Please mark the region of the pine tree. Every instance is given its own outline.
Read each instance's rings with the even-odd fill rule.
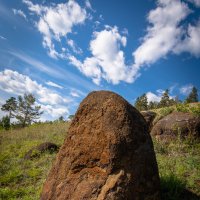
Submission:
[[[167,89],[166,89],[161,98],[161,100],[159,104],[159,107],[165,107],[170,106],[169,90]]]
[[[187,102],[185,103],[189,103],[198,102],[198,92],[196,87],[193,87],[192,90],[188,96],[185,101]]]
[[[0,123],[1,125],[5,130],[9,130],[11,125],[10,124],[10,119],[8,115],[7,115],[3,117]]]
[[[15,97],[12,97],[8,99],[4,105],[2,105],[1,110],[7,112],[9,112],[8,117],[10,122],[12,117],[13,118],[15,116],[14,114],[17,108],[17,102]]]
[[[158,103],[154,101],[155,102],[151,101],[150,100],[148,107],[149,110],[153,109],[157,109],[158,107]]]
[[[39,119],[40,115],[44,112],[40,112],[40,106],[34,106],[36,100],[34,96],[31,94],[24,94],[24,97],[20,96],[18,98],[18,102],[16,118],[22,126],[23,127],[32,123],[35,119]]]
[[[143,111],[148,109],[148,103],[146,94],[143,94],[143,95],[137,98],[135,103],[135,107],[140,111]]]
[[[64,117],[62,116],[60,116],[58,120],[60,122],[64,122]]]

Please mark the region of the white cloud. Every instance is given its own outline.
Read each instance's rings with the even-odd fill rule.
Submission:
[[[87,18],[87,14],[85,9],[81,8],[77,2],[72,0],[70,0],[66,3],[61,3],[56,5],[52,5],[48,7],[43,5],[35,4],[28,0],[23,0],[24,3],[28,5],[29,10],[35,13],[39,16],[39,21],[37,22],[37,26],[38,30],[42,33],[43,37],[43,46],[48,49],[48,54],[53,58],[64,58],[67,56],[62,53],[58,53],[60,52],[56,51],[55,46],[53,42],[54,39],[59,43],[62,37],[66,37],[68,33],[71,33],[74,26],[76,25],[83,24]]]
[[[22,17],[26,20],[27,20],[27,18],[24,12],[23,11],[19,9],[19,10],[13,8],[12,10],[15,15],[18,15]]]
[[[189,85],[186,85],[180,88],[180,93],[184,95],[188,95],[191,91],[193,87],[193,85],[191,84],[187,84]]]
[[[22,2],[26,4],[28,7],[28,8],[30,11],[39,15],[43,13],[41,12],[43,12],[47,9],[45,7],[41,6],[38,4],[34,4],[29,0],[22,0]]]
[[[84,74],[89,77],[91,77],[94,83],[99,84],[102,78],[109,82],[114,83],[112,84],[117,84],[121,81],[129,82],[129,83],[133,81],[136,77],[135,77],[137,69],[132,66],[126,65],[125,60],[124,53],[121,49],[121,47],[125,47],[127,40],[125,36],[121,36],[116,26],[114,27],[106,26],[105,29],[99,32],[93,32],[93,38],[90,43],[90,49],[92,56],[87,58],[82,62],[78,60],[73,56],[70,56],[69,59],[73,65],[74,65]]]
[[[70,53],[68,47],[75,53],[79,55],[83,51],[76,45],[74,41],[68,38],[68,34],[73,32],[73,27],[77,25],[84,24],[89,17],[87,8],[92,9],[89,0],[85,0],[85,8],[81,8],[79,4],[75,1],[71,0],[65,3],[55,4],[50,4],[50,6],[46,6],[37,4],[33,4],[30,0],[22,0],[27,5],[29,10],[39,16],[39,18],[36,24],[38,29],[43,36],[43,46],[48,50],[48,54],[53,58],[67,59],[70,63],[79,69],[85,76],[90,77],[95,84],[99,85],[103,79],[112,84],[117,84],[121,81],[132,83],[140,76],[140,69],[154,63],[158,60],[165,57],[171,53],[178,54],[184,52],[188,52],[197,57],[200,57],[200,39],[198,36],[200,31],[199,22],[194,26],[185,21],[186,17],[192,12],[189,8],[186,2],[179,0],[157,0],[157,7],[149,12],[147,19],[149,23],[149,25],[146,30],[146,34],[142,40],[142,44],[132,53],[134,60],[132,64],[127,64],[125,58],[123,48],[126,47],[128,30],[124,29],[120,34],[116,26],[112,27],[106,25],[104,30],[95,32],[93,32],[93,37],[90,43],[89,48],[91,55],[82,60],[80,60]],[[68,48],[62,47],[62,38],[67,39]],[[61,52],[57,51],[57,46],[60,46]],[[59,42],[59,45],[57,45],[53,42]],[[197,2],[197,0],[191,0],[189,1]],[[102,15],[98,17],[103,20]]]
[[[74,40],[70,39],[68,39],[67,42],[68,45],[70,46],[74,53],[78,54],[82,54],[83,53],[82,49],[75,44]]]
[[[161,100],[162,96],[165,91],[166,90],[161,89],[157,89],[156,92],[157,93],[154,93],[150,91],[146,93],[147,98],[148,100],[148,104],[150,101],[155,102],[159,102]],[[171,95],[170,94],[172,91],[173,90],[169,90],[169,96],[170,99],[174,99],[176,97]]]
[[[86,0],[85,3],[86,7],[92,10],[93,10],[91,4],[89,0]]]
[[[84,97],[88,94],[80,90],[75,88],[71,88],[70,91],[70,95],[73,97],[81,97],[82,96]]]
[[[69,97],[65,97],[60,95],[54,91],[51,90],[34,81],[27,76],[19,73],[16,71],[5,69],[6,70],[0,72],[0,90],[9,93],[13,95],[22,95],[25,93],[31,93],[35,95],[38,100],[38,104],[42,106],[42,108],[48,108],[48,113],[53,117],[63,115],[65,111],[65,114],[69,113],[68,112],[68,107],[67,109],[68,104],[73,100]]]
[[[53,82],[49,81],[45,83],[47,84],[47,85],[61,89],[63,89],[63,87]]]
[[[189,1],[194,4],[195,4],[196,7],[200,7],[200,0],[187,0]]]
[[[71,72],[68,70],[59,65],[57,65],[50,63],[44,63],[39,60],[32,57],[18,50],[11,50],[13,51],[8,51],[8,53],[21,61],[27,64],[29,64],[27,65],[32,67],[30,68],[36,69],[49,75],[52,77],[66,81],[66,77],[68,77],[67,80],[72,83],[74,83],[80,87],[85,89],[86,90],[94,90],[98,88],[92,84],[88,81],[76,74]]]
[[[168,53],[172,51],[175,46],[179,43],[182,36],[182,28],[179,23],[186,18],[191,11],[189,9],[187,5],[179,0],[158,0],[158,5],[156,9],[150,11],[148,15],[148,20],[150,25],[147,29],[147,33],[143,40],[142,44],[139,46],[133,54],[135,61],[135,66],[141,66],[147,64],[151,64],[155,62],[159,59],[165,57]]]
[[[151,92],[147,92],[146,94],[148,101],[148,103],[152,101],[153,102],[159,102],[161,99],[161,95],[159,94],[155,94]]]
[[[71,91],[70,94],[71,96],[76,97],[80,97],[78,93],[74,91]]]
[[[52,76],[55,77],[60,78],[64,78],[65,80],[65,75],[63,75],[67,73],[66,72],[62,72],[61,67],[60,69],[57,65],[56,67],[54,66],[50,66],[52,65],[45,64],[38,60],[33,58],[34,57],[30,57],[30,56],[25,54],[18,51],[10,51],[9,53],[13,56],[14,56],[24,62],[32,67],[33,67]],[[70,78],[72,75],[73,74],[70,74]]]
[[[7,40],[7,38],[5,38],[5,37],[0,35],[0,39],[5,40]]]
[[[82,73],[88,77],[91,77],[94,83],[98,85],[99,85],[101,78],[101,70],[98,65],[98,61],[97,59],[93,57],[89,58],[86,58],[83,63],[82,63],[73,56],[70,56],[69,58],[71,63],[79,69]]]
[[[165,91],[162,89],[157,89],[156,92],[160,95],[162,95]]]
[[[140,75],[139,70],[143,67],[154,63],[161,58],[165,57],[170,53],[175,53],[177,54],[186,51],[196,56],[200,56],[200,48],[199,25],[195,26],[189,25],[187,34],[182,23],[191,12],[187,4],[179,0],[158,0],[156,8],[150,11],[147,18],[150,25],[148,26],[146,35],[143,39],[142,44],[133,53],[134,63],[129,65],[126,64],[124,52],[122,51],[121,47],[125,47],[127,40],[125,36],[120,35],[117,27],[111,27],[106,25],[104,30],[93,33],[93,38],[90,43],[90,49],[92,56],[87,58],[82,62],[73,56],[69,57],[70,62],[78,68],[85,75],[92,78],[93,82],[97,84],[103,79],[114,84],[118,84],[121,80],[130,83],[136,80],[136,78]]]
[[[189,24],[187,31],[186,37],[183,40],[183,41],[178,44],[174,50],[175,53],[179,54],[183,52],[188,52],[193,55],[197,57],[200,57],[200,18],[199,20],[195,26]]]
[[[44,116],[42,118],[43,120],[41,121],[46,121],[44,120],[49,119],[49,117],[50,115],[52,119],[56,119],[61,116],[65,116],[69,114],[69,110],[68,107],[64,106],[55,106],[49,105],[37,104],[41,106],[41,110],[45,111]]]

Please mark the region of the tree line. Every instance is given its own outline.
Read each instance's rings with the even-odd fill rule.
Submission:
[[[6,103],[2,105],[1,110],[7,112],[8,114],[1,119],[0,124],[3,128],[8,129],[10,128],[11,124],[11,119],[16,119],[13,121],[17,121],[15,123],[20,126],[23,127],[24,127],[31,124],[33,122],[34,122],[41,117],[40,116],[43,112],[40,111],[41,107],[42,106],[39,106],[35,105],[36,101],[36,99],[33,94],[28,94],[26,93],[22,96],[18,96],[17,100],[15,97],[10,97],[7,101],[6,99]]]
[[[171,98],[170,99],[169,93],[169,89],[166,89],[164,93],[162,94],[161,99],[159,102],[152,101],[148,102],[148,99],[146,94],[144,94],[136,99],[134,106],[140,111],[142,111],[154,109],[171,106],[180,103],[191,103],[198,102],[198,91],[196,87],[193,87],[191,91],[187,97],[186,98],[184,102],[181,101],[177,98],[179,97]]]

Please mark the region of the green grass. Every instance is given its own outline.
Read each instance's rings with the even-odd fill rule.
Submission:
[[[0,192],[0,199],[5,200],[12,199],[35,200],[39,199],[40,193],[44,182],[51,167],[52,163],[55,158],[56,154],[44,153],[38,158],[31,160],[24,160],[23,158],[26,152],[30,150],[34,146],[46,142],[52,142],[61,146],[66,136],[69,124],[62,122],[63,123],[43,124],[37,124],[23,129],[4,131],[0,131],[0,181],[1,185]],[[200,195],[200,143],[193,141],[173,141],[167,144],[154,140],[154,146],[157,158],[161,180],[162,200],[182,200],[184,196],[188,200],[196,199],[193,197],[184,192],[189,191],[197,195]]]
[[[193,194],[200,196],[200,142],[192,140],[181,141],[177,139],[177,140],[166,143],[159,141],[154,140],[154,147],[156,154],[161,181],[162,195],[163,200],[180,200],[184,199],[184,195],[187,191],[187,198],[185,198],[189,200],[196,199],[200,199]]]
[[[1,185],[0,192],[0,199],[15,199],[34,200],[39,199],[40,194],[43,183],[45,180],[53,161],[55,157],[55,153],[53,154],[46,153],[41,155],[40,157],[32,160],[24,160],[23,158],[26,152],[28,152],[33,146],[38,145],[44,142],[52,142],[58,145],[62,145],[63,142],[66,135],[69,124],[62,122],[63,123],[45,124],[36,124],[26,128],[22,129],[6,131],[0,131],[0,140],[1,144],[0,149],[0,181]]]

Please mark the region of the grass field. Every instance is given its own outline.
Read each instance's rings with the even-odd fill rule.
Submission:
[[[22,129],[5,131],[1,130],[0,133],[0,181],[1,185],[0,192],[0,199],[4,200],[11,199],[36,200],[39,198],[43,183],[51,167],[52,163],[55,158],[56,154],[44,153],[38,158],[31,160],[24,160],[23,158],[26,152],[36,145],[46,142],[53,142],[61,146],[66,136],[69,124],[65,122],[58,122],[60,123],[46,124],[36,124],[26,128]],[[193,141],[185,141],[183,142],[178,140],[167,144],[154,141],[154,146],[157,158],[161,180],[162,200],[180,200],[185,199],[192,200],[199,199],[198,195],[200,195],[200,143]]]

